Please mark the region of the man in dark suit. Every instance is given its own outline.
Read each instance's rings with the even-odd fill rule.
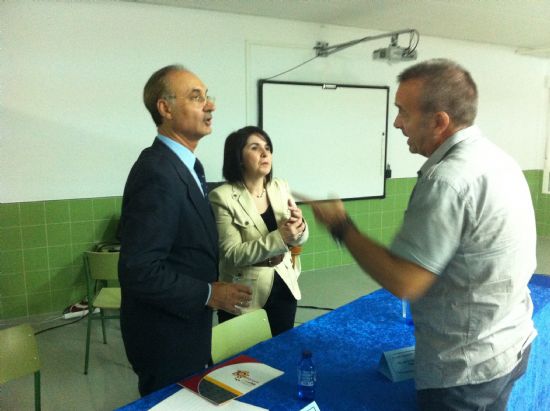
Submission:
[[[233,313],[238,313],[238,306],[247,306],[251,297],[249,288],[242,285],[218,282],[218,240],[215,222],[207,197],[204,172],[194,153],[200,139],[211,132],[212,113],[215,109],[214,103],[207,95],[207,88],[198,77],[181,66],[167,66],[154,73],[144,87],[144,102],[157,126],[158,135],[151,147],[143,151],[131,170],[124,191],[120,229],[121,249],[119,267],[119,277],[122,290],[121,329],[128,358],[138,377],[140,394],[145,395],[203,369],[211,362],[212,309],[220,309]]]

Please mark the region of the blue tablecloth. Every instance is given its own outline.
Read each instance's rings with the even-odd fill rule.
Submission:
[[[284,371],[284,375],[240,398],[241,401],[260,406],[273,411],[299,410],[307,404],[296,399],[296,369],[302,349],[312,350],[317,369],[316,401],[322,411],[351,410],[409,411],[418,409],[416,405],[414,384],[412,380],[393,383],[377,371],[380,355],[386,351],[414,344],[413,327],[406,325],[401,317],[401,301],[384,290],[379,290],[258,345],[243,352],[271,366]],[[535,307],[534,318],[539,335],[533,344],[528,372],[516,385],[510,399],[509,411],[550,410],[550,276],[535,275],[530,284]],[[120,409],[125,411],[146,410],[178,390],[180,386],[173,384]]]

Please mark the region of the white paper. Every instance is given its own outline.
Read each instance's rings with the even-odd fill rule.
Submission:
[[[379,363],[379,371],[394,382],[397,382],[409,379],[414,378],[415,348],[415,346],[411,346],[385,352],[381,356]]]
[[[305,407],[300,410],[301,411],[320,411],[320,409],[318,405],[317,405],[315,401],[313,401]]]
[[[206,411],[210,410],[225,411],[269,411],[266,409],[234,400],[229,401],[219,406],[215,405],[191,391],[185,388],[183,388],[150,409],[152,411],[176,411],[180,410],[191,411]]]

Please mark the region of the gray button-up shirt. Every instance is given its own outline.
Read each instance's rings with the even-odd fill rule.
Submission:
[[[523,351],[536,335],[532,319],[532,303],[527,284],[536,266],[536,230],[533,206],[528,186],[521,170],[514,160],[480,134],[478,127],[473,126],[460,131],[448,139],[432,154],[420,170],[420,176],[411,196],[402,227],[391,247],[392,252],[427,269],[439,277],[426,295],[412,304],[416,341],[416,389],[437,388],[486,382],[507,374],[517,365]]]

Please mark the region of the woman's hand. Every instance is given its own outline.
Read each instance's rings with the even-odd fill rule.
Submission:
[[[291,244],[299,240],[303,234],[306,227],[305,222],[303,219],[302,212],[290,198],[288,203],[290,215],[288,219],[278,227],[282,237],[286,244]]]
[[[290,215],[288,221],[292,222],[297,221],[301,221],[303,218],[302,212],[301,210],[292,199],[288,198],[288,208]]]

